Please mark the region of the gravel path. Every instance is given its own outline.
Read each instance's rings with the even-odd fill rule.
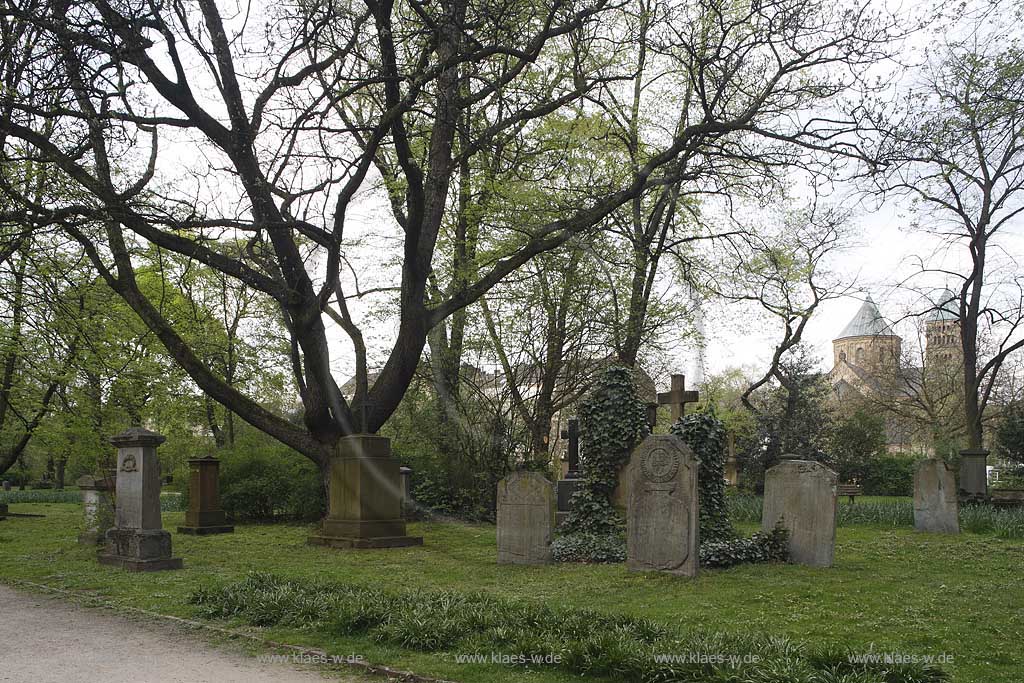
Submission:
[[[17,591],[0,584],[0,681],[16,683],[93,683],[324,683],[329,680],[351,683],[368,680],[335,673],[330,680],[314,669],[301,667],[291,663],[261,662],[231,646],[215,647],[183,628],[151,619],[128,618],[106,610],[79,607],[51,597]]]

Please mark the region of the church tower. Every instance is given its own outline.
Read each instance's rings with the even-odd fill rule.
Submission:
[[[885,321],[873,299],[869,295],[856,314],[833,342],[834,357],[833,382],[843,379],[854,385],[862,384],[869,378],[876,380],[892,378],[897,373],[902,346],[902,340]]]
[[[962,358],[959,319],[959,301],[957,296],[947,288],[938,295],[935,301],[935,307],[925,320],[926,345],[926,366],[931,367],[947,366],[951,363],[962,364]]]

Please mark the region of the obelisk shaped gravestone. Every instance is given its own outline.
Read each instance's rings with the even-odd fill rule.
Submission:
[[[837,505],[836,494],[838,477],[834,471],[817,462],[802,460],[796,455],[783,455],[780,463],[766,471],[762,521],[762,529],[767,532],[772,530],[780,520],[788,532],[790,562],[812,566],[832,567],[834,557]]]
[[[98,557],[101,564],[116,566],[132,571],[150,571],[182,568],[182,560],[171,556],[171,535],[162,528],[160,505],[160,466],[155,448],[166,439],[161,435],[142,428],[132,428],[109,440],[118,448],[117,465],[115,527],[106,532],[107,550]]]
[[[551,561],[551,544],[556,505],[555,492],[552,483],[538,472],[513,472],[501,480],[497,488],[497,540],[499,564],[545,564]]]
[[[190,459],[189,504],[185,519],[185,525],[177,527],[179,533],[198,535],[208,535],[234,532],[234,526],[227,523],[225,510],[221,509],[219,491],[219,469],[220,461],[212,456]]]
[[[629,466],[631,480],[627,511],[627,567],[634,571],[658,571],[687,576],[696,576],[699,565],[699,528],[698,461],[693,452],[683,440],[673,435],[650,435],[633,452]]]
[[[928,458],[917,463],[914,476],[914,518],[915,528],[919,531],[955,534],[959,534],[959,510],[956,483],[953,472],[944,461],[934,458]]]

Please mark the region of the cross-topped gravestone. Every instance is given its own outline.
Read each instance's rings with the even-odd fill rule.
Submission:
[[[673,374],[671,377],[671,391],[657,394],[658,403],[662,405],[671,405],[671,419],[673,423],[679,420],[684,414],[686,403],[696,403],[699,399],[699,395],[697,391],[687,391],[685,388],[685,376],[681,374]]]

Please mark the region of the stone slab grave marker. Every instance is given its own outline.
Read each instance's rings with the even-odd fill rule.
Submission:
[[[552,562],[551,544],[555,515],[555,492],[552,483],[538,472],[512,472],[500,481],[497,488],[497,543],[499,564],[544,564]]]
[[[75,483],[82,492],[84,521],[83,530],[78,537],[79,544],[95,546],[106,538],[106,532],[114,526],[114,508],[111,493],[113,489],[112,483],[107,479],[90,475],[83,475]]]
[[[820,567],[832,567],[834,558],[837,506],[836,497],[838,478],[836,473],[818,462],[803,460],[795,455],[781,455],[781,462],[766,471],[762,520],[762,530],[769,533],[781,519],[789,534],[789,553],[791,562]]]
[[[955,477],[953,472],[944,461],[936,458],[928,458],[917,463],[914,475],[914,524],[917,531],[954,534],[959,534],[959,508]]]
[[[177,532],[194,535],[207,535],[234,532],[234,526],[227,524],[226,513],[221,509],[219,493],[219,471],[220,461],[211,455],[203,458],[194,458],[189,460],[189,506],[186,512],[185,525],[178,527]]]
[[[101,564],[119,567],[131,571],[151,571],[183,568],[182,559],[172,557],[170,532],[163,530],[160,507],[160,467],[156,449],[166,439],[162,435],[136,426],[109,440],[118,449],[117,464],[115,526],[106,532],[107,550],[98,557]]]
[[[402,509],[402,487],[399,461],[391,455],[390,439],[374,435],[360,434],[342,438],[330,460],[328,515],[322,520],[320,533],[308,538],[310,544],[350,549],[384,548],[422,545],[423,537],[406,536],[406,524]]]
[[[988,500],[987,473],[987,458],[990,451],[983,449],[966,449],[960,451],[960,478],[958,494],[961,500],[965,502],[981,502]]]
[[[699,566],[699,512],[698,479],[699,461],[686,443],[676,435],[650,435],[634,450],[629,465],[631,481],[627,513],[627,567],[634,571],[658,571],[691,577],[697,574]]]

